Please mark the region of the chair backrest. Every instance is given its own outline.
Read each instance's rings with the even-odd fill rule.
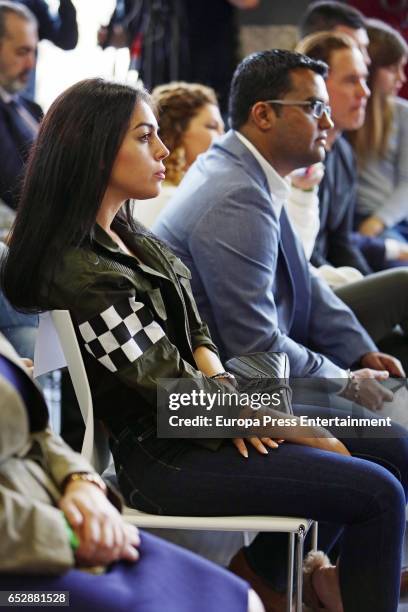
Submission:
[[[34,358],[35,364],[40,363],[43,367],[35,373],[37,375],[59,368],[65,365],[67,366],[85,425],[85,433],[82,448],[82,453],[94,466],[101,473],[109,464],[110,454],[107,437],[98,421],[94,421],[92,396],[84,363],[70,314],[68,310],[55,310],[40,315],[39,327]],[[65,362],[64,364],[60,356],[61,349]]]

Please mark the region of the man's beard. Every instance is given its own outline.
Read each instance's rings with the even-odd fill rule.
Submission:
[[[28,83],[28,77],[25,81],[20,77],[8,82],[4,84],[2,84],[2,86],[7,92],[11,94],[15,94],[20,92],[25,89]]]

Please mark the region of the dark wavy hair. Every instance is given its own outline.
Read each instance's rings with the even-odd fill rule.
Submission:
[[[40,294],[40,280],[45,269],[58,265],[64,252],[68,247],[78,247],[87,241],[92,241],[95,220],[107,187],[114,162],[128,127],[135,106],[141,101],[150,102],[150,96],[143,90],[97,78],[84,80],[75,84],[60,95],[53,103],[42,122],[37,140],[31,150],[23,184],[16,217],[8,243],[8,253],[3,261],[1,276],[2,288],[6,296],[17,309],[28,311],[41,311]],[[117,216],[131,227],[133,231],[145,232],[144,228],[133,220],[129,201]]]

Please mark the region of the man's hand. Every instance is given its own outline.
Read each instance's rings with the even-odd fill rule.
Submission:
[[[340,395],[365,407],[371,410],[380,410],[383,406],[384,402],[391,402],[393,399],[393,392],[380,385],[378,381],[388,380],[389,374],[388,370],[375,370],[367,367],[362,369],[352,372],[352,378],[347,385],[341,392]],[[369,355],[377,355],[377,353],[372,353]]]
[[[319,185],[324,175],[324,165],[320,162],[305,169],[305,171],[301,174],[296,170],[289,175],[290,180],[292,185],[298,189],[308,191]]]
[[[386,370],[391,376],[401,378],[406,376],[405,372],[400,361],[391,355],[379,352],[371,352],[366,354],[361,358],[360,362],[363,368],[369,368],[377,371]]]
[[[373,377],[371,378],[363,378],[359,380],[358,387],[349,386],[339,394],[344,397],[359,404],[368,409],[377,411],[382,409],[384,402],[391,402],[393,399],[393,392],[377,383],[378,379]]]
[[[373,237],[377,236],[385,229],[385,225],[382,220],[378,216],[372,215],[364,220],[358,227],[358,232],[365,236]]]
[[[78,564],[83,566],[104,565],[120,560],[135,561],[139,558],[139,554],[135,547],[141,543],[137,528],[132,525],[126,523],[120,514],[108,500],[103,492],[94,484],[82,481],[75,481],[67,485],[65,492],[59,503],[59,507],[64,513],[67,520],[78,537],[80,545],[75,554]]]

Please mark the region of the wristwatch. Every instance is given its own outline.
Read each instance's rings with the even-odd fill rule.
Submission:
[[[104,481],[99,475],[95,473],[78,472],[76,473],[72,473],[65,479],[64,484],[64,490],[68,484],[78,481],[82,481],[87,482],[93,484],[99,488],[106,496],[107,492],[107,487]]]

